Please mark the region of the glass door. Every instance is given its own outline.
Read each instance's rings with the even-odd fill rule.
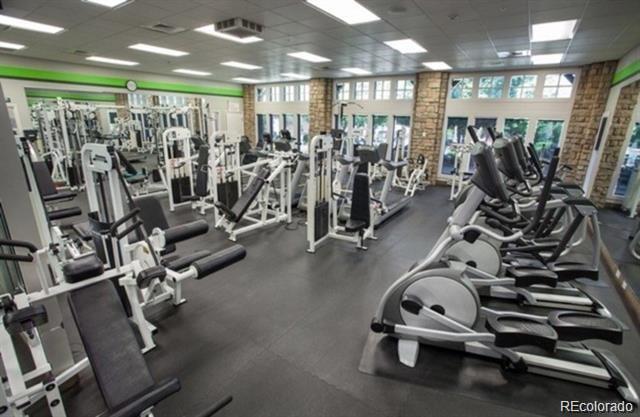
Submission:
[[[298,137],[300,145],[300,152],[304,153],[308,153],[308,147],[310,138],[309,137],[309,118],[307,114],[301,114],[297,117],[299,118],[298,123]]]
[[[353,133],[354,144],[359,145],[368,145],[368,116],[364,115],[353,115]]]
[[[393,159],[396,157],[395,153],[399,146],[401,151],[396,160],[402,160],[407,158],[409,154],[410,140],[410,130],[411,116],[394,116],[393,125],[393,148],[394,152]],[[401,144],[397,142],[401,140]]]
[[[615,188],[614,193],[615,196],[624,197],[626,194],[632,177],[640,167],[640,122],[636,122],[632,129],[628,145],[621,159],[618,177]]]
[[[468,121],[468,117],[448,117],[447,122],[447,127],[445,132],[444,143],[441,162],[441,169],[440,171],[442,175],[452,175],[455,163],[456,144],[463,144],[465,138]]]
[[[389,117],[387,116],[373,115],[372,120],[372,145],[377,148],[383,145],[380,149],[381,151],[380,158],[384,159],[388,159],[389,153],[387,147],[388,131],[388,127]]]

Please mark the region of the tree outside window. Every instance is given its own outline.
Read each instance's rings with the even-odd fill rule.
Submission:
[[[545,160],[549,160],[552,158],[555,151],[559,146],[561,136],[564,123],[562,120],[539,120],[537,126],[533,144],[541,159]]]
[[[636,123],[633,130],[628,146],[623,157],[620,171],[615,190],[615,194],[621,196],[626,195],[627,189],[634,170],[640,166],[640,123]]]
[[[498,99],[502,97],[503,88],[504,84],[504,76],[490,76],[488,77],[482,77],[479,79],[478,96],[479,98],[490,99]]]
[[[469,77],[470,78],[456,78],[452,79],[451,84],[451,99],[468,99],[472,97],[473,83],[473,78]]]
[[[528,127],[528,119],[524,118],[506,118],[503,132],[506,137],[513,137],[518,136],[525,139]]]
[[[364,115],[354,115],[352,124],[353,128],[354,144],[365,145],[367,144],[367,139],[368,133],[367,135],[368,123],[368,116]]]
[[[516,75],[511,77],[510,81],[509,92],[509,98],[522,99],[534,98],[536,83],[537,85],[537,75]]]

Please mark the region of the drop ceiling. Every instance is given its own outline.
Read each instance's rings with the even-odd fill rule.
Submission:
[[[0,31],[0,40],[25,44],[27,48],[10,54],[86,65],[85,56],[77,52],[139,62],[138,66],[126,69],[172,76],[172,69],[181,68],[210,72],[211,76],[194,78],[229,82],[235,77],[246,77],[269,81],[283,80],[282,73],[294,73],[312,76],[347,77],[339,68],[356,67],[378,74],[413,73],[424,69],[421,63],[427,61],[444,61],[458,71],[489,69],[504,69],[531,66],[529,57],[499,59],[496,52],[531,49],[532,54],[565,53],[562,65],[574,65],[619,58],[640,42],[640,0],[358,0],[380,17],[380,21],[352,26],[340,22],[305,4],[304,0],[135,0],[121,8],[111,9],[76,0],[2,0],[3,14],[64,27],[65,31],[55,36],[10,28]],[[239,44],[195,32],[195,28],[233,17],[242,17],[264,25],[263,43]],[[530,24],[579,18],[577,33],[571,40],[531,44],[529,40]],[[133,43],[145,43],[189,52],[189,56],[174,58],[127,49]],[[411,37],[426,49],[427,53],[404,55],[387,46],[383,42]],[[332,59],[329,63],[312,64],[286,55],[298,51],[307,51]],[[143,27],[159,24],[185,28],[180,34],[163,34]],[[249,71],[219,65],[227,61],[238,61],[261,66],[261,70]],[[118,66],[91,63],[104,68],[123,68]]]

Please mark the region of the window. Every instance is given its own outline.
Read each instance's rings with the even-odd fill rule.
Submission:
[[[280,95],[281,87],[277,86],[273,87],[271,87],[271,102],[279,102],[280,100]]]
[[[398,160],[406,159],[409,153],[410,137],[410,130],[411,116],[394,116],[393,132],[393,160],[395,160],[395,154],[398,150],[399,146],[401,154],[398,156]]]
[[[307,114],[298,114],[298,135],[300,146],[300,151],[304,153],[308,153],[309,137],[309,118]]]
[[[539,155],[540,159],[546,160],[550,160],[557,148],[559,147],[564,121],[560,120],[539,120],[537,126],[534,138],[534,146]]]
[[[340,124],[338,120],[340,116],[338,115],[334,115],[334,125],[335,129],[340,129],[346,132],[347,132],[348,128],[348,119],[346,115],[342,115],[340,122]]]
[[[486,143],[491,144],[492,140],[488,130],[489,127],[496,128],[497,118],[476,118],[474,126],[477,132],[479,140]],[[475,172],[475,163],[472,157],[469,164],[469,172]]]
[[[478,97],[480,98],[497,99],[502,97],[504,82],[504,76],[491,76],[487,77],[481,77],[479,80],[478,93]]]
[[[503,132],[506,137],[511,137],[518,136],[525,139],[528,127],[528,119],[524,118],[506,118]]]
[[[269,132],[269,127],[268,116],[265,114],[258,114],[257,116],[258,136],[258,146],[260,147],[263,141],[264,135]]]
[[[258,102],[268,102],[269,100],[269,89],[260,87],[258,87],[256,91],[257,99]]]
[[[466,132],[468,122],[468,118],[464,117],[448,117],[447,122],[447,128],[445,134],[445,139],[442,164],[441,173],[445,175],[454,175],[455,162],[458,149],[457,144],[463,144]],[[462,167],[463,171],[467,167]]]
[[[414,81],[412,80],[398,80],[396,86],[396,99],[400,100],[409,99],[413,99]]]
[[[388,121],[389,117],[385,116],[374,115],[372,118],[373,126],[372,136],[373,140],[372,145],[377,147],[382,144],[387,144],[388,125]],[[385,151],[385,155],[380,155],[381,158],[386,158],[386,155],[389,153]]]
[[[537,75],[515,75],[510,78],[509,94],[509,98],[521,99],[532,98],[534,97],[535,89],[537,81]]]
[[[386,100],[390,99],[391,87],[391,80],[385,80],[383,81],[375,81],[374,88],[374,98],[377,100]]]
[[[291,135],[295,135],[295,115],[293,114],[284,114],[283,117],[284,125],[284,129],[288,130]]]
[[[367,143],[368,116],[362,115],[354,115],[352,124],[353,130],[352,134],[354,138],[354,144],[366,145]]]
[[[288,85],[284,87],[285,94],[284,98],[286,102],[291,102],[295,101],[295,94],[296,86],[294,85]]]
[[[473,78],[469,77],[470,78],[455,78],[451,80],[451,99],[468,99],[472,97],[473,85]]]
[[[574,73],[564,73],[562,74],[547,74],[545,77],[543,91],[543,98],[571,98],[572,88],[576,77]]]
[[[272,139],[277,137],[279,135],[280,129],[280,116],[276,114],[271,114],[270,117],[270,131]]]
[[[615,195],[622,196],[626,195],[629,182],[633,173],[640,165],[640,123],[635,123],[628,146],[622,159],[622,164],[615,189]]]
[[[355,85],[355,100],[368,100],[369,98],[369,82],[356,82]]]
[[[336,86],[336,92],[338,100],[343,101],[348,101],[350,98],[350,83],[337,83]]]
[[[299,100],[302,101],[309,101],[309,85],[307,84],[301,84],[299,87]]]

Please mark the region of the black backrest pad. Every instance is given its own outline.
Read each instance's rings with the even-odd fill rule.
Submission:
[[[103,281],[93,285],[72,291],[67,298],[87,355],[97,382],[105,402],[110,411],[137,397],[155,385],[138,344],[134,333],[113,285],[110,281]]]
[[[206,197],[208,193],[208,182],[209,176],[208,172],[209,154],[209,147],[205,145],[199,146],[197,162],[198,169],[197,169],[195,189],[195,194],[200,197]]]
[[[250,181],[246,189],[233,206],[231,210],[236,218],[231,220],[236,222],[240,220],[249,208],[262,188],[269,174],[269,168],[263,166]]]
[[[138,216],[143,222],[144,228],[147,234],[150,234],[154,228],[159,228],[162,230],[168,230],[169,225],[164,213],[163,207],[158,199],[152,196],[145,196],[147,197],[142,197],[135,200],[135,207],[139,208],[140,211]],[[176,248],[175,245],[167,244],[163,253],[165,254],[173,252]],[[142,235],[138,233],[137,240],[142,240]]]
[[[48,167],[44,161],[33,161],[32,164],[33,171],[38,188],[41,195],[43,197],[57,193],[57,189],[51,177]]]
[[[370,200],[369,179],[367,175],[362,173],[357,173],[354,179],[352,198],[352,204],[350,214],[350,219],[364,221],[368,227],[370,224]]]

